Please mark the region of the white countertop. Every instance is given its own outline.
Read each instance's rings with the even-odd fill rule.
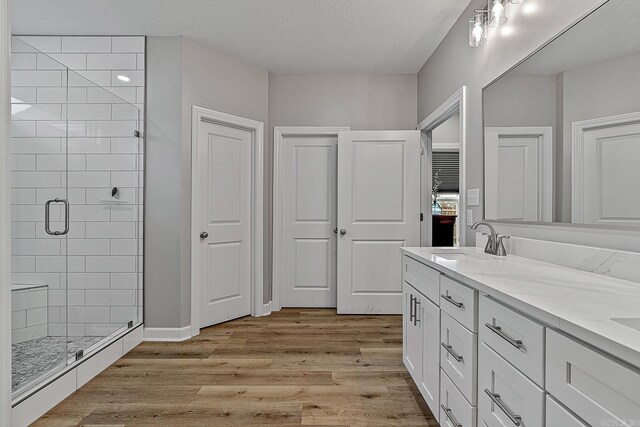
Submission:
[[[403,252],[450,277],[468,285],[573,336],[601,349],[614,356],[640,368],[640,331],[613,321],[612,318],[640,318],[640,284],[632,282],[511,255],[501,257],[485,254],[481,249],[469,248],[403,247]]]

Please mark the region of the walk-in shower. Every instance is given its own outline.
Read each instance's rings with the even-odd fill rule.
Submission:
[[[52,378],[106,345],[116,337],[142,322],[142,231],[144,60],[144,37],[36,37],[12,37],[12,127],[11,150],[12,182],[12,388],[15,401],[29,394]]]

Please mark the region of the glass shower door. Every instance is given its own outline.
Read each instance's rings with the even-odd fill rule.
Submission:
[[[99,348],[116,334],[138,323],[138,267],[140,205],[139,201],[140,123],[140,108],[115,94],[115,89],[128,89],[126,72],[108,72],[109,87],[99,86],[85,77],[82,71],[69,71],[69,90],[82,95],[69,100],[67,116],[69,125],[68,151],[69,169],[70,232],[68,240],[69,293],[68,322],[70,345],[82,351],[84,356]],[[131,91],[119,90],[124,95]]]
[[[12,334],[14,403],[46,384],[51,377],[107,345],[122,333],[142,323],[143,162],[142,105],[144,98],[144,73],[137,54],[135,70],[70,70],[54,58],[64,60],[66,56],[47,55],[32,47],[19,37],[12,37]]]
[[[67,238],[70,231],[70,212],[68,199],[67,106],[69,72],[66,67],[14,37],[12,41],[12,94],[11,98],[12,126],[11,145],[12,195],[12,388],[14,396],[19,396],[47,377],[65,367],[68,361],[67,334]],[[25,69],[23,64],[38,63],[38,69]]]

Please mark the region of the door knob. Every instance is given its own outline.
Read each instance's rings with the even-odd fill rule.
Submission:
[[[208,233],[205,231],[204,231],[200,233],[200,238],[202,239],[206,239],[208,237]]]
[[[333,230],[333,233],[336,234],[338,233],[338,229],[336,226]]]
[[[340,229],[340,234],[342,235],[344,235],[348,232],[344,229]]]

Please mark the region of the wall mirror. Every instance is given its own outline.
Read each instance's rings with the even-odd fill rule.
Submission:
[[[485,187],[485,218],[509,222],[552,222],[640,228],[640,0],[610,0],[605,4],[488,86],[483,90]]]

